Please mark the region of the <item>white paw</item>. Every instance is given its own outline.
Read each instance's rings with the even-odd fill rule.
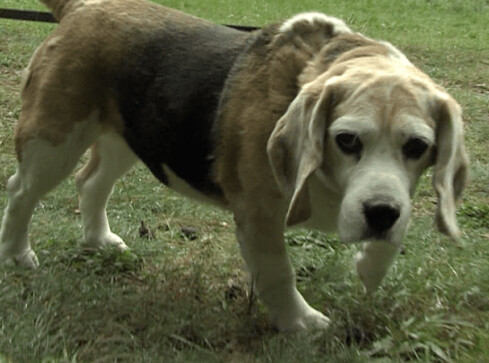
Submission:
[[[87,240],[82,244],[83,248],[88,249],[96,249],[107,248],[107,247],[111,248],[115,248],[121,251],[124,251],[128,249],[128,247],[122,239],[117,235],[111,232],[109,232],[100,238]]]
[[[35,253],[32,249],[29,249],[29,250],[23,253],[13,256],[13,259],[18,266],[20,266],[24,268],[37,269],[39,266],[39,262],[37,257]]]
[[[380,269],[375,267],[370,261],[366,259],[359,253],[356,257],[356,268],[358,275],[364,286],[365,292],[370,293],[374,292],[379,286],[385,275],[384,269]]]
[[[380,285],[389,268],[393,262],[394,258],[398,254],[399,247],[396,245],[379,242],[373,242],[367,244],[362,252],[359,252],[356,256],[356,270],[364,286],[367,293],[374,292]]]
[[[330,319],[320,312],[308,306],[307,308],[302,311],[300,315],[294,316],[288,316],[277,319],[276,324],[278,329],[282,332],[299,332],[319,330],[325,330],[329,327],[330,323]]]

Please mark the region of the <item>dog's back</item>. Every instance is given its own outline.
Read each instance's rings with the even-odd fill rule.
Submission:
[[[221,190],[212,179],[214,139],[211,134],[215,129],[214,122],[221,92],[228,74],[237,56],[245,46],[246,40],[253,37],[248,34],[173,10],[138,0],[86,2],[75,0],[43,1],[50,7],[61,24],[39,49],[32,61],[24,91],[26,110],[40,109],[28,103],[49,102],[52,113],[34,123],[26,111],[18,124],[19,139],[29,138],[31,128],[40,129],[37,124],[57,119],[68,129],[95,110],[100,111],[99,119],[105,128],[112,128],[122,134],[131,148],[161,182],[169,183],[164,167],[168,168],[200,192],[220,198]],[[45,135],[50,139],[61,140],[64,136],[57,127],[54,135]],[[66,108],[70,114],[63,114]]]
[[[124,123],[124,136],[129,145],[159,179],[166,184],[167,178],[162,168],[164,164],[193,187],[206,194],[221,195],[220,189],[212,179],[212,166],[214,159],[215,140],[211,132],[215,131],[215,119],[220,97],[227,76],[248,35],[226,27],[197,22],[192,28],[180,28],[177,23],[162,24],[160,29],[142,34],[140,38],[129,40],[120,71],[116,76],[117,101]]]

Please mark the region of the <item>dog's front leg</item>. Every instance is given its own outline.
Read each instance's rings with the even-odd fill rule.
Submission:
[[[283,215],[271,215],[267,213],[260,213],[255,206],[255,211],[245,210],[236,213],[237,235],[242,254],[252,275],[259,297],[269,311],[273,321],[280,331],[296,331],[312,329],[325,329],[329,323],[329,319],[318,311],[311,308],[296,288],[295,277],[286,249],[283,234],[284,228]]]
[[[395,244],[384,242],[367,242],[363,248],[363,250],[356,255],[356,269],[358,274],[364,285],[366,292],[372,292],[376,290],[393,262],[399,251],[399,246]]]

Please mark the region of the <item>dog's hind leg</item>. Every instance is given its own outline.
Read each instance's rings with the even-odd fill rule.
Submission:
[[[128,146],[122,137],[118,136],[115,132],[108,132],[102,134],[91,149],[91,156],[89,161],[76,175],[76,184],[79,195],[79,208],[81,212],[83,220],[84,247],[89,248],[98,248],[111,245],[123,250],[127,249],[126,245],[120,237],[111,232],[106,213],[106,206],[116,180],[129,170],[132,165],[137,161],[137,157]]]
[[[79,158],[88,147],[97,138],[101,128],[98,122],[98,116],[95,112],[86,120],[74,124],[72,130],[67,130],[63,140],[59,139],[55,141],[49,139],[46,129],[40,130],[38,134],[17,132],[16,138],[18,158],[19,162],[16,173],[10,177],[7,185],[8,201],[3,217],[0,235],[0,261],[8,260],[13,258],[18,264],[35,269],[38,265],[38,260],[30,245],[28,237],[28,229],[33,212],[40,198],[66,178],[75,166]],[[28,122],[24,120],[24,125]]]

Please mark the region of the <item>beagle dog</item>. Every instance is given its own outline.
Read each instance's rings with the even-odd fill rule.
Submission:
[[[280,331],[291,331],[328,327],[329,319],[309,305],[296,288],[294,271],[289,261],[283,235],[285,227],[302,226],[323,231],[337,231],[343,242],[366,242],[355,263],[359,275],[368,291],[377,288],[399,249],[406,231],[416,184],[423,171],[433,165],[433,184],[438,200],[436,220],[440,230],[455,239],[460,233],[455,220],[455,203],[467,180],[468,160],[464,147],[461,109],[455,100],[388,42],[373,40],[353,31],[341,20],[319,13],[305,13],[249,33],[222,26],[143,0],[43,0],[60,24],[34,54],[26,72],[22,90],[22,110],[14,133],[18,169],[8,181],[8,204],[4,212],[0,238],[0,261],[14,260],[20,265],[35,268],[39,263],[28,239],[28,226],[38,199],[71,173],[81,155],[90,147],[90,161],[75,175],[83,224],[84,246],[128,248],[121,238],[110,230],[105,207],[114,183],[139,159],[162,183],[188,196],[222,206],[234,213],[238,242],[261,299]]]

